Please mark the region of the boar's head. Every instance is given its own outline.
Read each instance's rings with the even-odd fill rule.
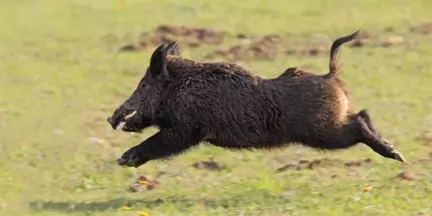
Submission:
[[[169,72],[166,67],[166,59],[168,55],[179,55],[176,41],[170,43],[161,45],[154,51],[150,59],[150,63],[145,74],[140,81],[137,87],[124,103],[119,106],[107,120],[114,130],[119,128],[125,131],[140,131],[151,124],[154,119],[155,111],[157,107],[160,103],[162,91],[165,84],[170,81]]]

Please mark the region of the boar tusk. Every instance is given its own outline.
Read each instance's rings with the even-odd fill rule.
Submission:
[[[125,120],[129,120],[128,119],[133,117],[137,112],[135,111],[131,112],[133,113],[128,114],[125,118]]]

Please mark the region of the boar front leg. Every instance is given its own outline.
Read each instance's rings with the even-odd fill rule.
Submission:
[[[183,129],[179,130],[169,129],[163,129],[157,133],[138,145],[133,147],[127,151],[118,159],[117,158],[117,163],[122,166],[133,167],[137,168],[142,165],[151,160],[162,159],[179,154],[186,151],[191,147],[197,145],[201,139],[199,132],[192,130]]]

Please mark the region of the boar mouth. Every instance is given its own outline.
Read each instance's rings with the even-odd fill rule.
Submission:
[[[138,111],[134,110],[128,114],[124,113],[126,115],[118,116],[113,116],[108,118],[107,121],[109,122],[113,129],[118,130],[123,128],[128,120],[134,116],[137,112]]]

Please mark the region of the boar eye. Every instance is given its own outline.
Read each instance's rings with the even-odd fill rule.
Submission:
[[[142,88],[146,86],[145,85],[144,78],[142,78],[139,83],[138,86],[138,88]]]

